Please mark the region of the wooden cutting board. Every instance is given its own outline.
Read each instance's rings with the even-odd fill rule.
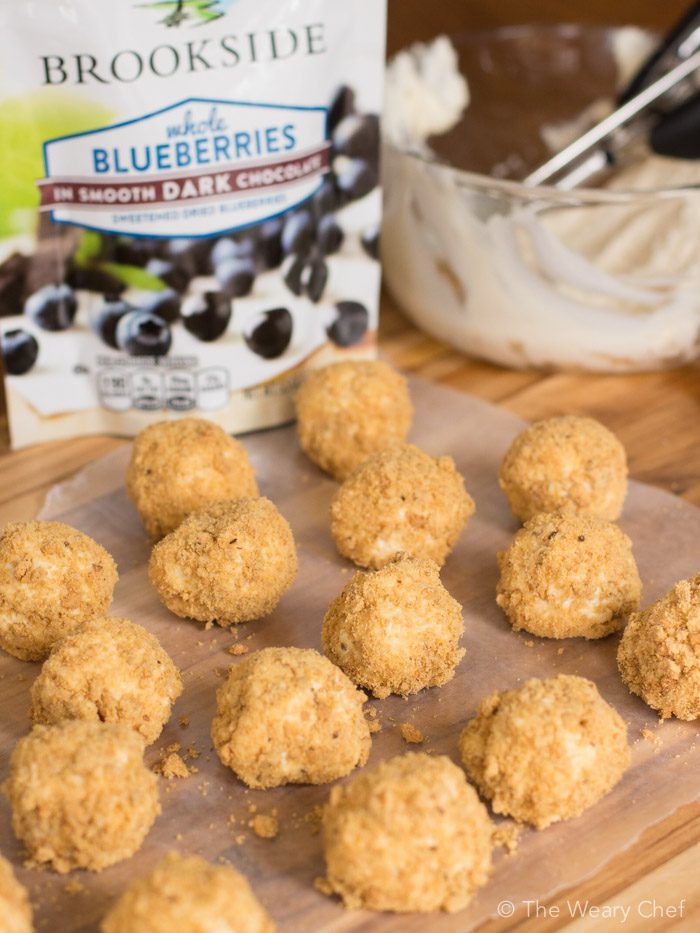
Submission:
[[[526,678],[564,672],[590,676],[628,722],[634,766],[609,796],[579,819],[540,832],[523,831],[516,854],[496,853],[493,878],[467,910],[457,915],[401,916],[346,911],[313,888],[313,880],[324,872],[315,808],[326,800],[329,787],[290,787],[251,792],[220,764],[208,738],[216,691],[227,668],[238,661],[227,650],[236,642],[251,650],[270,645],[318,646],[324,610],[355,569],[336,554],[328,529],[328,507],[336,486],[300,454],[292,427],[246,438],[263,492],[274,500],[291,523],[299,547],[300,569],[295,585],[269,618],[228,631],[176,619],[160,606],[146,578],[149,545],[121,485],[130,448],[123,446],[50,494],[42,517],[59,517],[92,535],[113,553],[121,573],[111,613],[130,617],[156,634],[184,673],[185,690],[160,740],[146,754],[154,764],[165,747],[177,742],[199,754],[188,763],[199,770],[184,780],[161,781],[162,814],[137,856],[98,875],[82,872],[67,877],[20,868],[23,853],[11,833],[7,803],[0,804],[0,850],[12,860],[32,896],[38,927],[55,931],[94,930],[115,896],[172,848],[230,862],[246,874],[263,903],[284,930],[467,930],[493,915],[501,901],[543,900],[591,875],[649,827],[697,797],[697,771],[700,760],[695,723],[663,723],[621,685],[614,662],[616,638],[594,643],[573,640],[555,643],[512,633],[494,602],[497,551],[506,545],[516,528],[495,479],[501,456],[523,423],[514,415],[465,395],[419,381],[411,385],[417,411],[412,440],[433,454],[452,453],[477,504],[477,513],[442,572],[445,585],[464,606],[466,655],[452,683],[408,699],[370,700],[383,727],[375,737],[369,765],[409,749],[399,735],[399,724],[410,721],[426,735],[423,749],[457,759],[456,737],[484,694],[516,685]],[[622,524],[632,538],[645,587],[645,604],[700,566],[700,510],[645,485],[632,484]],[[0,661],[1,736],[0,777],[6,776],[8,755],[17,739],[28,730],[29,686],[39,667],[4,656]],[[256,813],[277,812],[281,830],[274,840],[258,839],[247,824]],[[643,728],[655,734],[653,740],[641,738]]]

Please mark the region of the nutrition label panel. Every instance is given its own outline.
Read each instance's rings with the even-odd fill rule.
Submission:
[[[195,370],[169,370],[158,367],[147,367],[131,372],[115,367],[109,367],[99,371],[97,383],[101,405],[112,411],[126,411],[132,409],[148,411],[162,410],[168,408],[174,411],[211,411],[223,408],[228,402],[230,393],[229,374],[224,367],[212,367]]]

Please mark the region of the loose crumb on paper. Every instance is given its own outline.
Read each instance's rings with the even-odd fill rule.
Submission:
[[[180,743],[173,743],[165,748],[162,752],[161,757],[154,765],[152,770],[156,773],[160,774],[168,780],[176,778],[181,779],[189,777],[196,769],[189,768],[184,759],[180,753],[181,747]]]
[[[264,839],[273,839],[279,834],[279,823],[277,817],[272,814],[257,814],[250,820],[249,825],[257,836]]]
[[[322,805],[315,805],[312,809],[305,814],[303,818],[306,824],[310,825],[310,829],[311,835],[316,835],[320,833],[323,809]]]
[[[655,745],[657,749],[661,746],[661,739],[656,733],[651,730],[647,728],[641,728],[640,733],[641,737],[646,740],[651,742]]]
[[[176,751],[167,755],[158,762],[156,764],[153,769],[155,772],[160,774],[168,780],[175,778],[186,778],[190,776],[189,768],[183,759]]]
[[[424,740],[424,735],[420,730],[411,723],[405,722],[400,725],[399,730],[402,738],[406,743],[413,744],[421,744]]]
[[[85,887],[79,880],[74,878],[66,882],[63,889],[66,894],[71,895],[76,895],[81,893],[85,891]]]

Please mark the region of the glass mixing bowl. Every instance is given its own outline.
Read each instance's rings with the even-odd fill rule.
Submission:
[[[422,329],[468,353],[508,366],[628,372],[676,366],[698,356],[700,341],[700,163],[642,155],[603,187],[563,192],[547,186],[528,188],[517,182],[585,128],[571,124],[583,113],[602,115],[630,74],[625,53],[630,30],[567,26],[520,26],[454,38],[461,70],[469,82],[471,101],[460,124],[442,137],[430,139],[430,152],[409,151],[384,145],[385,216],[381,241],[385,282],[397,302]]]

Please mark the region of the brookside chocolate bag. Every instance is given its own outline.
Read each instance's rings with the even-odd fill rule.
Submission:
[[[135,434],[151,421],[188,414],[203,414],[235,433],[280,424],[292,418],[292,397],[306,366],[374,355],[380,274],[377,256],[381,204],[378,164],[385,30],[385,0],[153,0],[0,0],[0,330],[12,446],[91,433]]]

